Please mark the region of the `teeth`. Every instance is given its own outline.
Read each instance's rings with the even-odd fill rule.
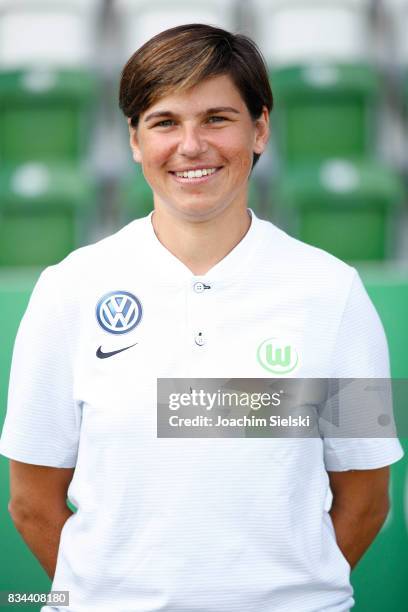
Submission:
[[[176,172],[175,173],[177,177],[193,179],[191,178],[200,178],[203,176],[205,176],[213,174],[216,170],[216,168],[211,168],[209,169],[189,170],[184,171]]]

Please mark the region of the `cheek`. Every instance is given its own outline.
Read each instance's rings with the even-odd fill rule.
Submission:
[[[236,130],[238,131],[231,130],[219,144],[222,149],[224,156],[232,162],[240,166],[245,166],[250,159],[252,164],[253,148],[253,138],[251,133],[246,130]]]
[[[228,152],[228,158],[233,166],[240,170],[245,169],[252,166],[253,152],[251,145],[248,141],[242,139],[238,139],[229,143]]]
[[[167,162],[173,153],[174,147],[173,143],[169,140],[150,138],[149,142],[145,142],[142,151],[142,161],[143,167],[147,170],[151,169],[156,170]]]

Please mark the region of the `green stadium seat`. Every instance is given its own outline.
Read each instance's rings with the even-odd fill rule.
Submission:
[[[385,328],[390,346],[390,355],[392,375],[395,378],[408,378],[408,361],[407,357],[408,337],[408,265],[403,263],[384,262],[380,264],[370,263],[358,264],[357,268],[369,295],[376,307]]]
[[[248,207],[252,209],[258,217],[262,218],[266,218],[265,203],[266,197],[265,199],[263,191],[263,186],[260,182],[256,177],[251,177],[249,182],[248,201]]]
[[[353,162],[348,160],[332,159],[321,163],[297,164],[286,169],[276,182],[272,190],[273,218],[282,227],[291,234],[303,241],[323,249],[346,261],[371,260],[383,260],[393,256],[395,247],[395,236],[403,194],[403,184],[394,172],[375,162]]]
[[[7,509],[10,497],[9,492],[9,467],[6,458],[0,457],[0,536],[2,544],[0,590],[23,592],[47,592],[50,588],[50,582],[45,572],[29,550],[14,526]],[[0,333],[2,341],[2,349],[0,353],[0,424],[2,428],[6,412],[8,380],[13,346],[19,323],[28,303],[29,296],[42,269],[0,269]],[[26,605],[25,610],[39,610],[39,605]],[[24,605],[14,606],[10,609],[23,611]]]
[[[0,162],[5,163],[22,163],[28,161],[43,161],[70,160],[74,161],[85,157],[90,139],[92,116],[97,88],[96,76],[86,71],[76,70],[32,69],[24,70],[10,70],[0,72]]]
[[[375,109],[379,86],[379,77],[375,69],[367,65],[323,64],[298,65],[273,69],[270,75],[272,90],[275,97],[275,115],[274,126],[277,148],[283,164],[301,161],[321,160],[327,157],[338,157],[361,158],[370,155],[375,139]]]
[[[152,191],[145,179],[141,170],[140,166],[137,165],[122,181],[119,187],[119,197],[120,201],[119,206],[120,224],[124,225],[135,219],[144,217],[150,213],[153,209],[153,196]]]
[[[84,242],[93,210],[95,198],[94,187],[85,173],[70,165],[44,164],[36,163],[10,167],[3,167],[0,171],[0,266],[41,266],[54,264],[65,257],[69,252]]]
[[[407,349],[408,343],[408,266],[403,264],[398,265],[389,262],[381,264],[361,264],[357,267],[367,291],[375,306],[384,326],[389,345],[392,379],[401,379],[393,383],[394,410],[399,417],[397,425],[406,456],[392,467],[390,492],[391,511],[383,528],[373,544],[353,571],[351,577],[355,592],[356,605],[352,612],[381,612],[390,609],[390,600],[392,611],[403,612],[407,606],[406,575],[400,568],[408,567],[408,526],[406,512],[406,507],[408,476],[408,448],[406,407],[407,403],[408,371]],[[394,392],[399,389],[399,394]]]

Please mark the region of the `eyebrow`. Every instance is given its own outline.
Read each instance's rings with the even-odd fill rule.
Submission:
[[[240,111],[232,107],[225,106],[221,107],[216,107],[210,108],[199,114],[208,115],[222,113],[231,113],[240,114]],[[178,115],[170,111],[162,110],[158,110],[148,115],[144,120],[144,122],[148,122],[149,120],[157,118],[166,116],[167,117],[175,117]]]

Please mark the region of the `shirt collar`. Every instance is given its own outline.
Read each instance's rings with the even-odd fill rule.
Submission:
[[[177,280],[191,282],[198,280],[219,285],[230,284],[236,277],[245,274],[255,252],[263,240],[264,236],[264,224],[251,209],[247,209],[251,217],[251,224],[246,234],[236,246],[221,260],[203,275],[196,275],[161,243],[155,234],[152,222],[153,211],[146,217],[141,220],[145,227],[143,233],[150,259],[150,263],[154,268],[154,273],[166,277],[169,282],[173,282]]]

